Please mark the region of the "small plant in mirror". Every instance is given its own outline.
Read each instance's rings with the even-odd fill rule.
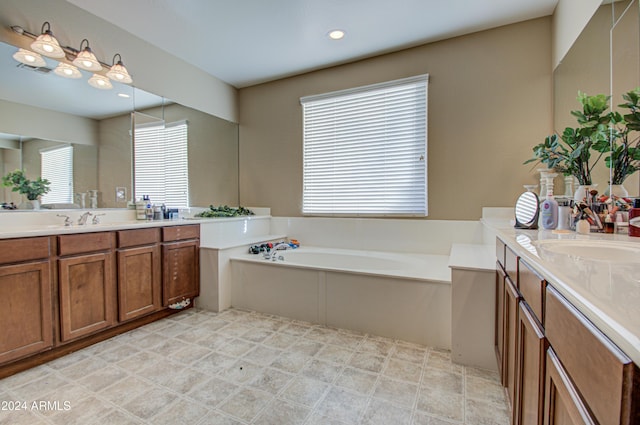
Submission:
[[[640,169],[640,139],[635,132],[640,131],[640,87],[621,95],[626,102],[617,106],[629,110],[628,114],[623,115],[617,112],[610,113],[611,121],[610,146],[598,146],[593,149],[601,148],[601,152],[609,152],[609,156],[604,158],[606,166],[611,169],[611,184],[616,185],[622,185],[625,179]]]
[[[13,185],[12,191],[23,194],[31,201],[37,200],[40,196],[50,192],[50,183],[47,179],[43,179],[39,177],[35,180],[29,180],[25,175],[23,170],[17,170],[9,173],[2,178],[3,185],[8,187]]]

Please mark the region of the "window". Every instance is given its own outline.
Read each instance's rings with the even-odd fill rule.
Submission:
[[[180,208],[189,206],[188,179],[188,133],[186,120],[169,124],[151,124],[137,125],[135,129],[134,146],[135,170],[135,196],[140,199],[144,195],[149,195],[151,202],[155,204],[164,204],[168,207]]]
[[[416,77],[336,92],[300,98],[303,110],[303,214],[324,215],[427,215],[427,91],[428,75]]]
[[[51,191],[41,197],[42,203],[73,203],[73,147],[70,145],[64,145],[40,150],[41,158],[41,177],[49,181]]]

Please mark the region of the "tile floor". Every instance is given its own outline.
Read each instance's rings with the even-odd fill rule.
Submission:
[[[496,374],[488,371],[451,364],[449,352],[395,340],[314,325],[269,315],[232,309],[219,314],[191,309],[0,381],[0,424],[101,424],[221,424],[322,425],[377,424],[392,425],[509,424],[504,396]],[[17,411],[9,402],[17,402],[27,410]]]

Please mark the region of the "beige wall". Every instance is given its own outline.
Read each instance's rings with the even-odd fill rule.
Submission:
[[[299,97],[421,74],[429,73],[428,161],[429,219],[479,219],[482,206],[513,206],[523,184],[535,183],[536,177],[530,167],[521,164],[531,156],[531,148],[552,131],[551,95],[551,19],[547,17],[438,42],[378,57],[239,90],[240,123],[240,204],[271,207],[274,216],[301,216],[302,184],[302,119]]]

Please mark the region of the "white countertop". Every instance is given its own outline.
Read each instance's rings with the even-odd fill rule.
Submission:
[[[588,235],[579,235],[575,233],[557,234],[547,230],[520,230],[505,226],[495,226],[496,233],[517,255],[543,277],[578,309],[636,363],[640,366],[640,258],[633,262],[619,263],[581,258],[573,258],[567,255],[552,255],[542,251],[532,243],[536,241],[550,239],[578,239],[620,241],[638,243],[640,248],[640,239],[622,235],[592,233]]]
[[[448,266],[453,269],[477,271],[494,271],[496,266],[495,245],[463,244],[452,244],[450,253]]]

